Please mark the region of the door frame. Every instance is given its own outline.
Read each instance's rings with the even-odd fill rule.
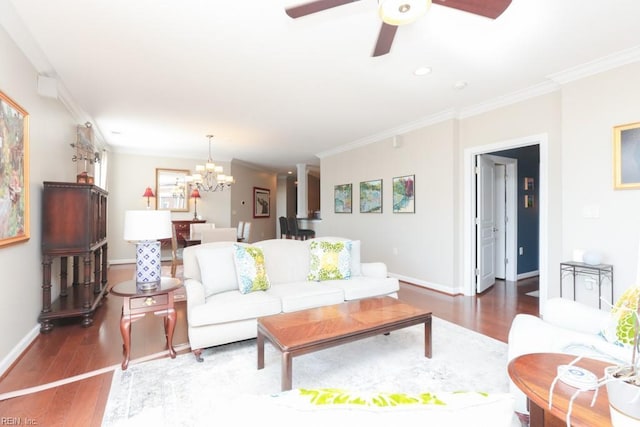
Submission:
[[[480,146],[471,147],[464,150],[463,169],[464,177],[463,188],[463,289],[464,295],[471,296],[475,295],[475,261],[476,257],[475,238],[475,202],[476,198],[475,179],[475,156],[503,150],[534,145],[539,145],[540,153],[539,176],[539,210],[540,214],[539,223],[539,309],[542,314],[548,293],[548,182],[548,134],[544,133]]]

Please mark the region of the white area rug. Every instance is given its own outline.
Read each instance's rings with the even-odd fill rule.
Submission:
[[[419,393],[429,391],[457,391],[508,392],[506,344],[440,319],[433,318],[433,359],[424,358],[424,328],[420,325],[336,347],[293,358],[293,388],[331,387],[362,391]],[[168,358],[131,365],[127,371],[115,371],[103,422],[104,427],[131,425],[127,422],[149,417],[164,420],[166,426],[189,425],[208,425],[217,418],[211,402],[224,396],[243,395],[268,395],[280,392],[281,376],[280,353],[269,343],[265,343],[265,368],[257,371],[257,352],[255,339],[208,349],[203,352],[205,362],[197,363],[192,353],[182,355],[173,360]]]

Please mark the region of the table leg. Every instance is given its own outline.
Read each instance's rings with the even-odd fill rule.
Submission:
[[[424,325],[425,357],[430,358],[432,357],[432,325],[431,318],[429,318],[425,323]]]
[[[130,348],[131,338],[130,334],[131,330],[131,318],[123,314],[121,318],[120,327],[121,335],[122,333],[124,352],[124,359],[121,366],[123,371],[127,369],[130,358]]]
[[[264,335],[259,331],[258,330],[257,337],[257,369],[259,370],[264,368]]]
[[[176,321],[176,311],[172,308],[168,310],[167,315],[165,318],[165,330],[167,342],[167,345],[171,358],[175,358],[176,354],[175,350],[172,344]]]
[[[282,352],[282,378],[281,391],[287,391],[292,389],[292,356],[290,352]]]

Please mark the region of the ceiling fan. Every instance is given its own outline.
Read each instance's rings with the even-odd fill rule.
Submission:
[[[501,15],[510,4],[512,0],[378,0],[380,17],[383,21],[372,56],[376,57],[389,53],[398,26],[408,24],[415,21],[424,14],[432,3],[495,19]],[[317,0],[311,2],[287,8],[285,13],[292,18],[298,18],[357,1],[360,0]]]

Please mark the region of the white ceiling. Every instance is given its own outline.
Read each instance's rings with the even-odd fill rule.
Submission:
[[[208,148],[206,134],[215,134],[212,148],[214,159],[237,159],[278,171],[295,170],[296,163],[318,164],[318,155],[389,136],[446,114],[459,116],[492,102],[554,85],[570,70],[589,69],[596,60],[640,61],[640,0],[515,0],[497,21],[437,5],[416,23],[399,28],[390,54],[376,58],[370,57],[380,28],[376,0],[363,0],[294,20],[285,15],[284,9],[305,0],[107,0],[0,0],[1,22],[42,74],[58,79],[60,91],[74,108],[87,116],[113,150],[206,158]],[[412,72],[420,66],[432,67],[431,75],[415,76]],[[468,82],[466,89],[454,89],[455,82]]]

